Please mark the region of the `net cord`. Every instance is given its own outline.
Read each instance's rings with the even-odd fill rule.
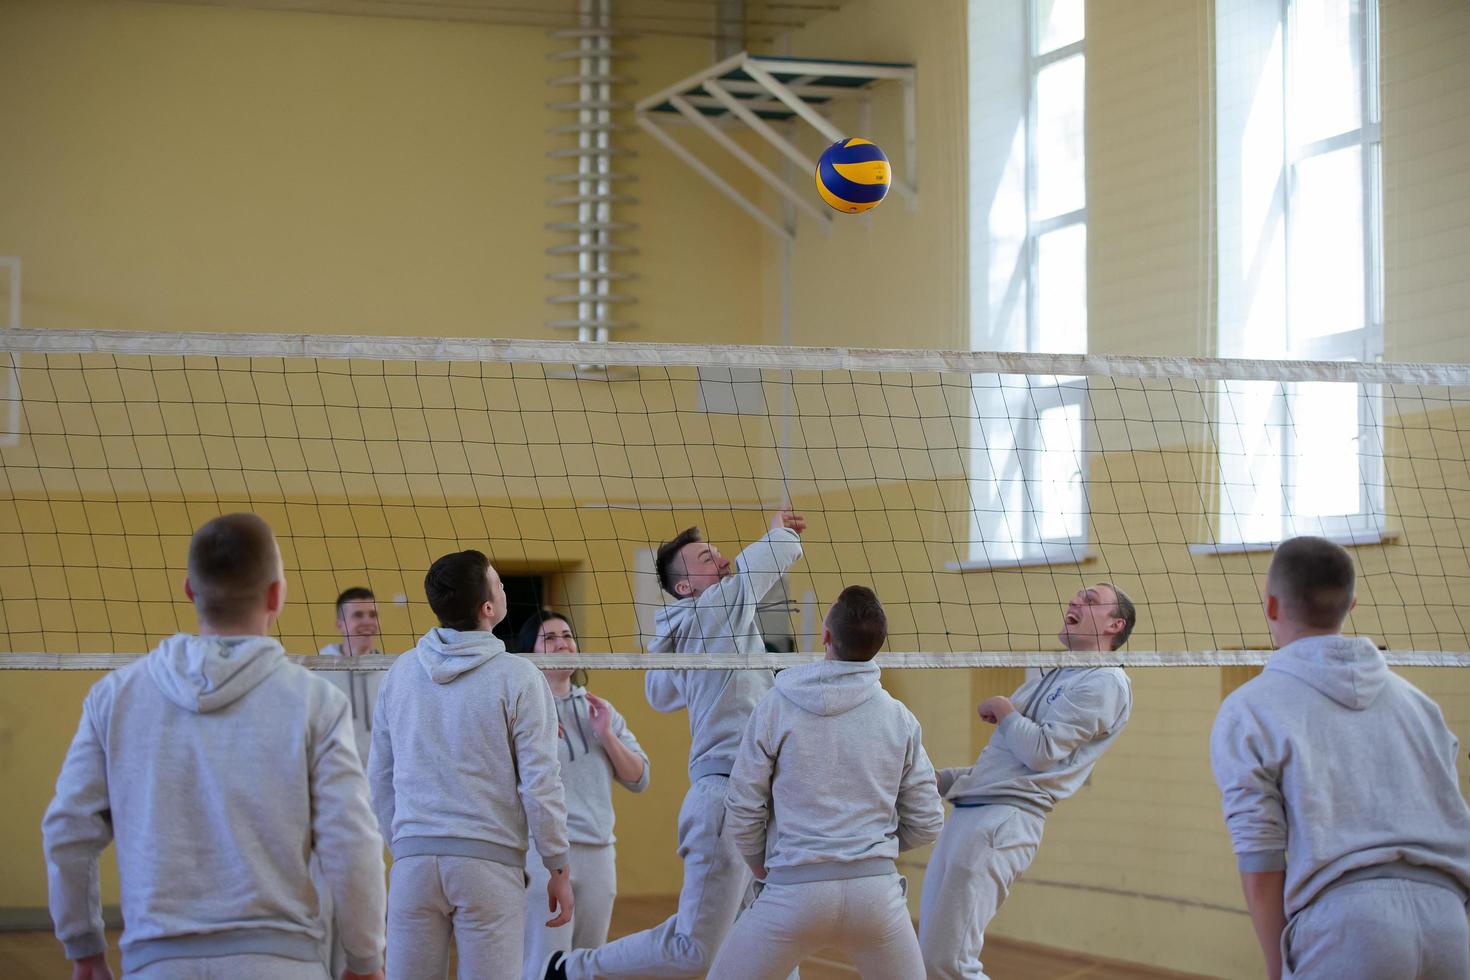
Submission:
[[[1319,361],[1092,354],[1087,355],[825,347],[797,347],[611,342],[607,343],[481,338],[360,337],[350,335],[56,330],[25,328],[0,332],[0,352],[175,356],[258,357],[561,364],[573,367],[735,367],[817,371],[982,373],[1110,376],[1131,378],[1300,382],[1309,381],[1470,386],[1470,364],[1441,363]]]
[[[1200,650],[1196,651],[1124,651],[1120,652],[1012,651],[941,653],[900,652],[879,654],[877,665],[887,669],[960,669],[1006,667],[1032,667],[1037,668],[1119,666],[1127,668],[1260,666],[1267,662],[1272,650]],[[694,670],[781,669],[805,665],[820,659],[816,654],[757,654],[747,655],[590,653],[582,654],[536,655],[533,659],[538,668],[581,668],[604,670],[690,669]],[[28,653],[0,653],[0,670],[108,670],[128,666],[143,654],[78,653],[54,654]],[[1470,667],[1470,652],[1384,650],[1385,661],[1392,667]],[[387,670],[397,658],[386,654],[355,657],[294,656],[289,659],[313,670]]]

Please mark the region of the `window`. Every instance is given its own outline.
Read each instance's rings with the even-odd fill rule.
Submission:
[[[1377,360],[1383,352],[1380,125],[1377,104],[1377,0],[1221,0],[1217,5],[1217,163],[1219,175],[1219,350],[1225,356],[1342,360]],[[1381,524],[1383,478],[1377,388],[1345,383],[1230,382],[1220,388],[1220,523],[1216,539],[1225,544],[1267,543],[1310,532],[1348,540],[1375,540]]]
[[[970,0],[970,25],[971,349],[1085,353],[1087,345],[1087,231],[1084,120],[1085,92],[1085,0]],[[1072,376],[976,376],[971,386],[976,417],[972,429],[970,563],[982,565],[1078,560],[1086,550],[1087,526],[1084,461],[1086,380]]]

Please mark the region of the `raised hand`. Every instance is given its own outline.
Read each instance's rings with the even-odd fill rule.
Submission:
[[[611,710],[607,702],[599,697],[589,692],[586,696],[589,710],[589,718],[596,738],[600,741],[605,741],[608,735],[611,718]]]
[[[1015,711],[1014,707],[1007,697],[998,695],[990,698],[977,706],[977,713],[981,719],[991,724],[997,724]]]
[[[803,515],[796,512],[790,507],[785,507],[774,514],[770,525],[772,529],[786,528],[800,534],[806,529],[807,523]]]

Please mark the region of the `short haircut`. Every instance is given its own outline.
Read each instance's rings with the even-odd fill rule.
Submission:
[[[867,662],[875,657],[887,639],[887,623],[885,611],[874,591],[866,586],[853,585],[843,589],[827,614],[826,625],[831,635],[832,650],[839,660],[853,662]]]
[[[492,597],[487,575],[490,565],[488,557],[480,551],[471,549],[442,556],[432,564],[425,577],[425,592],[430,606],[438,618],[442,627],[462,631],[480,630],[479,611]]]
[[[1351,556],[1343,547],[1324,538],[1312,536],[1301,536],[1286,540],[1276,548],[1267,575],[1267,589],[1281,600],[1284,615],[1292,621],[1317,629],[1335,629],[1341,626],[1352,606],[1355,592],[1355,570]]]
[[[207,623],[233,625],[264,606],[267,589],[279,577],[278,550],[271,527],[258,515],[251,513],[234,513],[217,517],[205,523],[194,534],[189,545],[187,573],[199,616]]]
[[[370,589],[363,587],[351,587],[341,592],[336,600],[336,613],[338,618],[342,618],[343,608],[346,603],[354,601],[375,601],[375,595]]]
[[[551,610],[543,608],[531,614],[522,624],[516,636],[516,648],[513,652],[524,654],[533,653],[535,644],[544,623],[551,620],[565,621],[575,637],[576,633],[575,626],[567,615]]]
[[[1111,616],[1124,619],[1124,626],[1113,638],[1112,650],[1116,650],[1125,643],[1133,631],[1137,618],[1135,605],[1131,599],[1126,593],[1111,582],[1102,582],[1097,584],[1108,587],[1114,592],[1116,599]]]
[[[699,542],[703,540],[699,526],[694,526],[684,530],[671,540],[661,544],[656,552],[655,566],[660,586],[668,593],[678,598],[682,598],[675,590],[676,583],[682,579],[684,575],[676,575],[673,567],[683,548],[689,544]]]

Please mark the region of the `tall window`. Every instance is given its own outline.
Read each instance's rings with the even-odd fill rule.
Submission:
[[[1084,354],[1087,346],[1087,229],[1084,123],[1085,89],[1085,0],[970,0],[971,348]],[[1083,435],[1087,385],[1076,376],[976,376],[972,389],[976,414],[970,470],[973,513],[969,559],[980,564],[1076,560],[1085,551],[1087,531]]]
[[[1377,0],[1219,0],[1216,7],[1220,266],[1220,353],[1229,356],[1346,360],[1377,360],[1383,352],[1380,125],[1377,99]],[[1226,543],[1271,542],[1300,532],[1366,540],[1379,532],[1383,478],[1376,388],[1347,383],[1241,383],[1226,384],[1221,393],[1219,540]]]

